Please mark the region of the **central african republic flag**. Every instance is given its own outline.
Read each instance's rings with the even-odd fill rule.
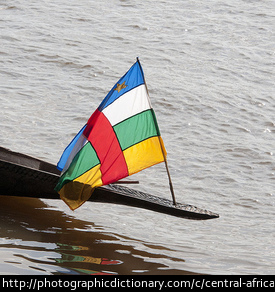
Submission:
[[[160,134],[155,115],[150,102],[145,82],[142,68],[138,60],[129,70],[114,86],[84,126],[74,138],[64,151],[58,163],[57,168],[63,172],[55,189],[72,210],[77,208],[89,199],[93,191],[96,187],[113,183],[119,180],[165,160],[166,152]]]

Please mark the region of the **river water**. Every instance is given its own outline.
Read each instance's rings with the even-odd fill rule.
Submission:
[[[1,193],[0,216],[0,274],[185,274],[196,273],[219,274],[275,274],[274,225],[275,205],[275,169],[274,22],[274,0],[193,1],[168,0],[152,1],[123,0],[79,1],[50,0],[14,1],[0,1],[0,54],[1,146],[56,163],[67,144],[83,125],[118,79],[128,70],[138,56],[143,67],[151,99],[168,154],[168,161],[177,200],[219,213],[221,218],[204,221],[192,221],[130,207],[88,202],[72,213],[61,200],[42,200],[8,197]],[[133,187],[162,197],[170,198],[168,183],[164,165],[160,164],[133,176],[140,184]]]

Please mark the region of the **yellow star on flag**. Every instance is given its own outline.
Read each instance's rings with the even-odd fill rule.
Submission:
[[[118,83],[116,88],[113,90],[117,90],[118,92],[118,93],[123,89],[127,87],[127,85],[125,85],[125,81],[121,84]]]

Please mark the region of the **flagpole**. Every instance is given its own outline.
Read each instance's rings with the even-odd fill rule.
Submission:
[[[170,190],[172,196],[173,202],[173,203],[176,207],[176,201],[175,197],[174,190],[171,177],[170,175],[170,171],[169,171],[167,159],[165,154],[165,150],[163,148],[163,144],[160,140],[160,138],[158,135],[159,142],[161,146],[162,153],[164,158],[165,165],[168,177]],[[149,97],[149,93],[147,85],[145,79],[145,78],[143,75],[145,87],[148,95]],[[141,67],[141,65],[139,61],[139,59],[137,56],[137,61],[140,67]]]
[[[162,146],[161,146],[164,157],[164,160],[165,164],[168,177],[169,181],[169,185],[173,201],[173,203],[176,207],[176,201],[175,197],[174,190],[170,174],[167,161],[166,157],[163,150]]]

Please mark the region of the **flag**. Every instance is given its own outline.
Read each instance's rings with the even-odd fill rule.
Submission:
[[[79,132],[64,151],[58,163],[57,168],[63,172],[55,189],[72,210],[77,208],[89,199],[93,191],[96,187],[113,183],[119,180],[165,160],[166,153],[160,133],[155,114],[152,108],[145,83],[143,71],[139,59],[129,70],[114,86],[96,110],[89,119],[87,123]]]

